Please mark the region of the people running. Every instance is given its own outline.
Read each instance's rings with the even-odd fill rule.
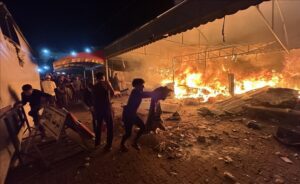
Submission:
[[[34,125],[38,128],[42,135],[43,138],[45,136],[45,132],[44,128],[40,125],[39,120],[39,115],[38,113],[41,108],[42,108],[43,104],[46,104],[50,100],[52,96],[39,90],[35,89],[34,90],[30,84],[26,84],[22,86],[22,90],[23,92],[21,93],[22,101],[22,105],[26,105],[28,102],[30,106],[30,110],[28,114],[33,118]]]
[[[125,133],[122,139],[121,144],[121,151],[127,152],[129,150],[128,149],[125,144],[128,138],[131,136],[133,125],[139,126],[139,130],[136,136],[132,145],[135,149],[139,150],[141,149],[138,143],[139,138],[141,137],[145,130],[145,126],[143,120],[137,115],[137,111],[141,103],[143,98],[150,98],[152,94],[151,92],[143,92],[145,80],[141,79],[142,78],[137,78],[132,81],[132,83],[133,89],[130,95],[126,106],[124,106],[123,112],[122,119],[124,123]]]
[[[108,82],[104,80],[104,74],[102,73],[97,73],[96,76],[97,82],[93,87],[92,91],[93,107],[94,122],[95,140],[95,146],[99,146],[101,142],[101,134],[103,122],[104,121],[106,122],[107,132],[107,139],[106,146],[103,148],[107,151],[110,151],[112,146],[113,136],[113,125],[112,108],[110,99],[110,95],[114,95],[114,91],[109,82]]]
[[[46,75],[45,80],[44,79],[41,83],[41,85],[43,92],[48,94],[51,95],[51,102],[49,103],[54,104],[55,104],[55,99],[56,101],[55,94],[56,85],[54,81],[53,82],[50,75]]]

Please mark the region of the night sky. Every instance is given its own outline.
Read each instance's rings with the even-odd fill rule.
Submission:
[[[91,46],[102,47],[140,26],[172,7],[174,4],[174,0],[97,0],[86,0],[82,1],[60,0],[3,0],[17,23],[32,47],[36,51],[46,47],[56,52],[67,52],[70,50],[82,51],[84,47]]]

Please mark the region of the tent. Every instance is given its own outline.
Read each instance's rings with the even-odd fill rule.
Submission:
[[[132,72],[128,79],[129,81],[134,76],[144,77],[146,80],[159,82],[168,75],[172,75],[172,70],[175,61],[187,60],[193,62],[198,61],[201,65],[206,65],[206,61],[213,59],[232,57],[239,55],[245,55],[265,53],[281,52],[300,47],[300,32],[297,25],[300,20],[300,13],[296,8],[300,6],[300,1],[287,1],[275,0],[271,1],[255,0],[232,1],[206,0],[188,0],[182,2],[172,9],[168,11],[104,48],[104,52],[107,58],[115,63],[126,63],[128,68],[135,68],[132,65],[138,66],[136,71]],[[161,76],[159,79],[152,76]]]
[[[87,74],[86,71],[90,71],[91,73],[91,77],[93,85],[95,82],[94,71],[97,70],[105,65],[105,59],[101,50],[95,52],[91,53],[87,53],[83,52],[82,53],[78,53],[75,55],[71,55],[61,58],[58,60],[53,62],[53,65],[54,71],[58,72],[68,70],[78,70],[83,71],[83,76],[86,83],[87,78]]]
[[[81,52],[83,53],[77,53],[77,54],[73,56],[71,55],[61,58],[58,60],[53,62],[53,67],[55,71],[58,71],[67,69],[78,68],[87,69],[91,69],[95,67],[103,66],[105,61],[104,57],[103,56],[102,51],[98,51],[94,53],[87,53]]]

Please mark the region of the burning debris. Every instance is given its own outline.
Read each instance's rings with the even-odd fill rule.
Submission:
[[[199,114],[206,116],[207,115],[223,116],[230,115],[240,115],[246,112],[246,110],[255,110],[253,111],[266,110],[276,112],[281,112],[282,109],[285,108],[284,112],[293,112],[291,111],[287,111],[286,108],[293,109],[296,107],[298,100],[299,95],[297,90],[290,89],[284,88],[276,88],[264,87],[259,89],[250,91],[246,93],[232,97],[226,100],[209,105],[203,107],[198,110]]]

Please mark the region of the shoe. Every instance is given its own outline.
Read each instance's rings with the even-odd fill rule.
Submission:
[[[125,145],[121,145],[120,147],[120,151],[123,152],[128,152],[129,150]]]
[[[109,152],[112,151],[112,146],[111,145],[107,145],[103,148],[105,152]]]
[[[137,143],[133,143],[132,146],[134,148],[139,151],[141,150],[141,146],[138,144]]]

